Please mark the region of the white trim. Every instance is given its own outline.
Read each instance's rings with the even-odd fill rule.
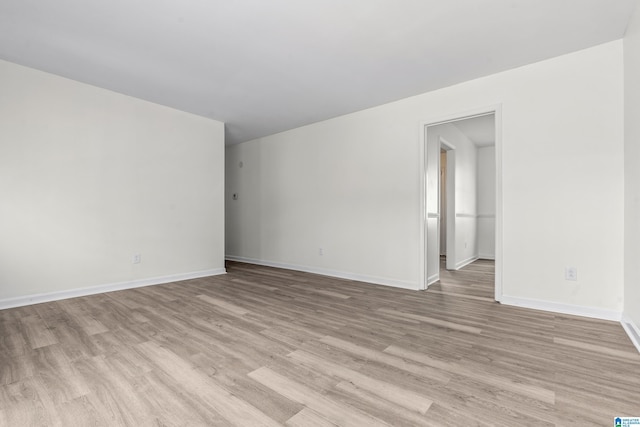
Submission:
[[[380,285],[413,290],[420,290],[416,283],[408,281],[364,275],[326,269],[314,267],[255,259],[230,255],[226,255],[226,260],[265,266],[305,272],[344,279],[363,282]]]
[[[573,315],[599,319],[615,321],[620,321],[622,316],[620,311],[611,310],[593,307],[574,305],[534,299],[515,297],[503,295],[501,303],[507,305],[545,311],[557,313]]]
[[[434,283],[435,283],[440,280],[439,273],[438,274],[434,274],[427,278],[427,288]]]
[[[465,213],[456,213],[455,216],[457,218],[470,218],[475,219],[479,217],[475,214]]]
[[[502,181],[503,177],[502,162],[502,153],[503,149],[502,132],[503,127],[502,118],[502,105],[500,104],[494,107],[495,145],[495,181],[495,195],[496,199],[495,204],[495,257],[494,255],[495,263],[494,269],[495,273],[494,299],[499,302],[502,300],[503,292],[503,188]]]
[[[497,215],[493,214],[481,214],[461,213],[456,213],[455,216],[461,218],[467,218],[488,219],[495,219]]]
[[[475,118],[490,115],[494,113],[498,105],[495,105],[482,108],[478,108],[459,113],[450,114],[422,122],[426,126],[432,126],[455,122],[461,120]]]
[[[475,255],[471,257],[457,263],[456,262],[455,270],[459,270],[468,265],[479,259],[480,258],[476,255]]]
[[[495,255],[493,254],[479,254],[478,257],[478,259],[489,260],[495,260]]]
[[[640,327],[634,323],[632,319],[627,315],[623,312],[621,322],[622,326],[632,342],[638,351],[640,353]]]
[[[426,243],[427,223],[426,188],[426,123],[421,123],[418,140],[419,150],[419,171],[420,175],[419,180],[419,210],[419,238],[418,257],[419,273],[418,271],[419,283],[419,289],[423,290],[427,288],[427,264],[426,260],[427,254]]]
[[[29,295],[4,299],[0,299],[0,310],[17,307],[84,296],[142,287],[163,284],[192,279],[219,275],[227,273],[224,268],[215,269],[170,275],[166,276],[142,279],[131,281],[114,283],[81,288]]]
[[[444,146],[445,151],[454,151],[456,150],[456,146],[453,144],[452,144],[447,140],[440,135],[439,136],[439,140],[441,148],[442,149],[443,147],[441,146]]]

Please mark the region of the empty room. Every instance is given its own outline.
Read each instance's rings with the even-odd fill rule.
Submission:
[[[188,1],[2,0],[0,10],[0,426],[640,426],[640,3],[636,0],[288,0]]]

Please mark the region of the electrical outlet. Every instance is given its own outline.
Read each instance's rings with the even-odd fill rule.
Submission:
[[[141,254],[134,254],[132,258],[132,262],[133,264],[137,264],[141,263]]]
[[[570,267],[565,267],[565,280],[572,281],[577,281],[577,269],[578,268],[569,266]]]
[[[318,250],[318,254],[319,256],[323,256],[324,254],[324,250],[323,248],[319,248]]]

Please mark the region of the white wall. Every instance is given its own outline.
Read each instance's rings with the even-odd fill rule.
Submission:
[[[596,47],[260,139],[227,148],[227,256],[350,275],[415,289],[419,287],[420,269],[420,124],[498,104],[502,104],[503,260],[503,293],[512,303],[540,301],[566,307],[588,307],[596,316],[620,313],[623,302],[623,59],[622,40]],[[578,267],[578,282],[564,281],[564,266]],[[234,203],[229,196],[237,191],[241,198]],[[230,167],[244,160],[245,168]],[[326,248],[323,256],[318,255],[318,247]]]
[[[227,222],[227,257],[281,264],[333,274],[364,275],[363,279],[408,287],[418,286],[412,276],[417,262],[417,246],[400,247],[395,243],[399,236],[416,236],[420,226],[414,222],[419,208],[415,198],[419,187],[413,164],[418,159],[407,159],[406,153],[387,143],[398,131],[397,127],[368,126],[369,121],[386,118],[384,112],[369,111],[367,117],[354,121],[350,115],[263,139],[227,147]],[[232,193],[238,193],[238,200],[232,200]],[[244,167],[237,167],[242,160]],[[321,247],[324,255],[318,255]]]
[[[484,259],[495,259],[495,239],[496,189],[496,179],[495,146],[488,146],[486,147],[479,147],[477,152],[478,160],[478,178],[477,182],[478,196],[478,257]]]
[[[0,61],[0,287],[0,307],[27,302],[33,294],[69,295],[79,288],[184,275],[220,273],[224,271],[224,127],[221,123],[6,62]],[[142,263],[133,265],[131,256],[142,253]]]
[[[640,123],[640,82],[638,78],[640,74],[640,6],[637,6],[634,14],[629,24],[624,42],[625,103],[625,162],[624,166],[625,176],[624,184],[625,192],[625,286],[624,291],[625,297],[624,312],[629,322],[640,328]],[[640,351],[640,340],[636,344]],[[640,335],[640,329],[636,331]]]

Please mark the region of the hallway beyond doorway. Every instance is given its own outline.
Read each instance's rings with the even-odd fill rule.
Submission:
[[[491,260],[479,259],[459,270],[448,270],[445,268],[446,262],[446,256],[440,256],[440,280],[429,287],[428,291],[467,298],[490,301],[494,301],[495,265],[495,261]]]

